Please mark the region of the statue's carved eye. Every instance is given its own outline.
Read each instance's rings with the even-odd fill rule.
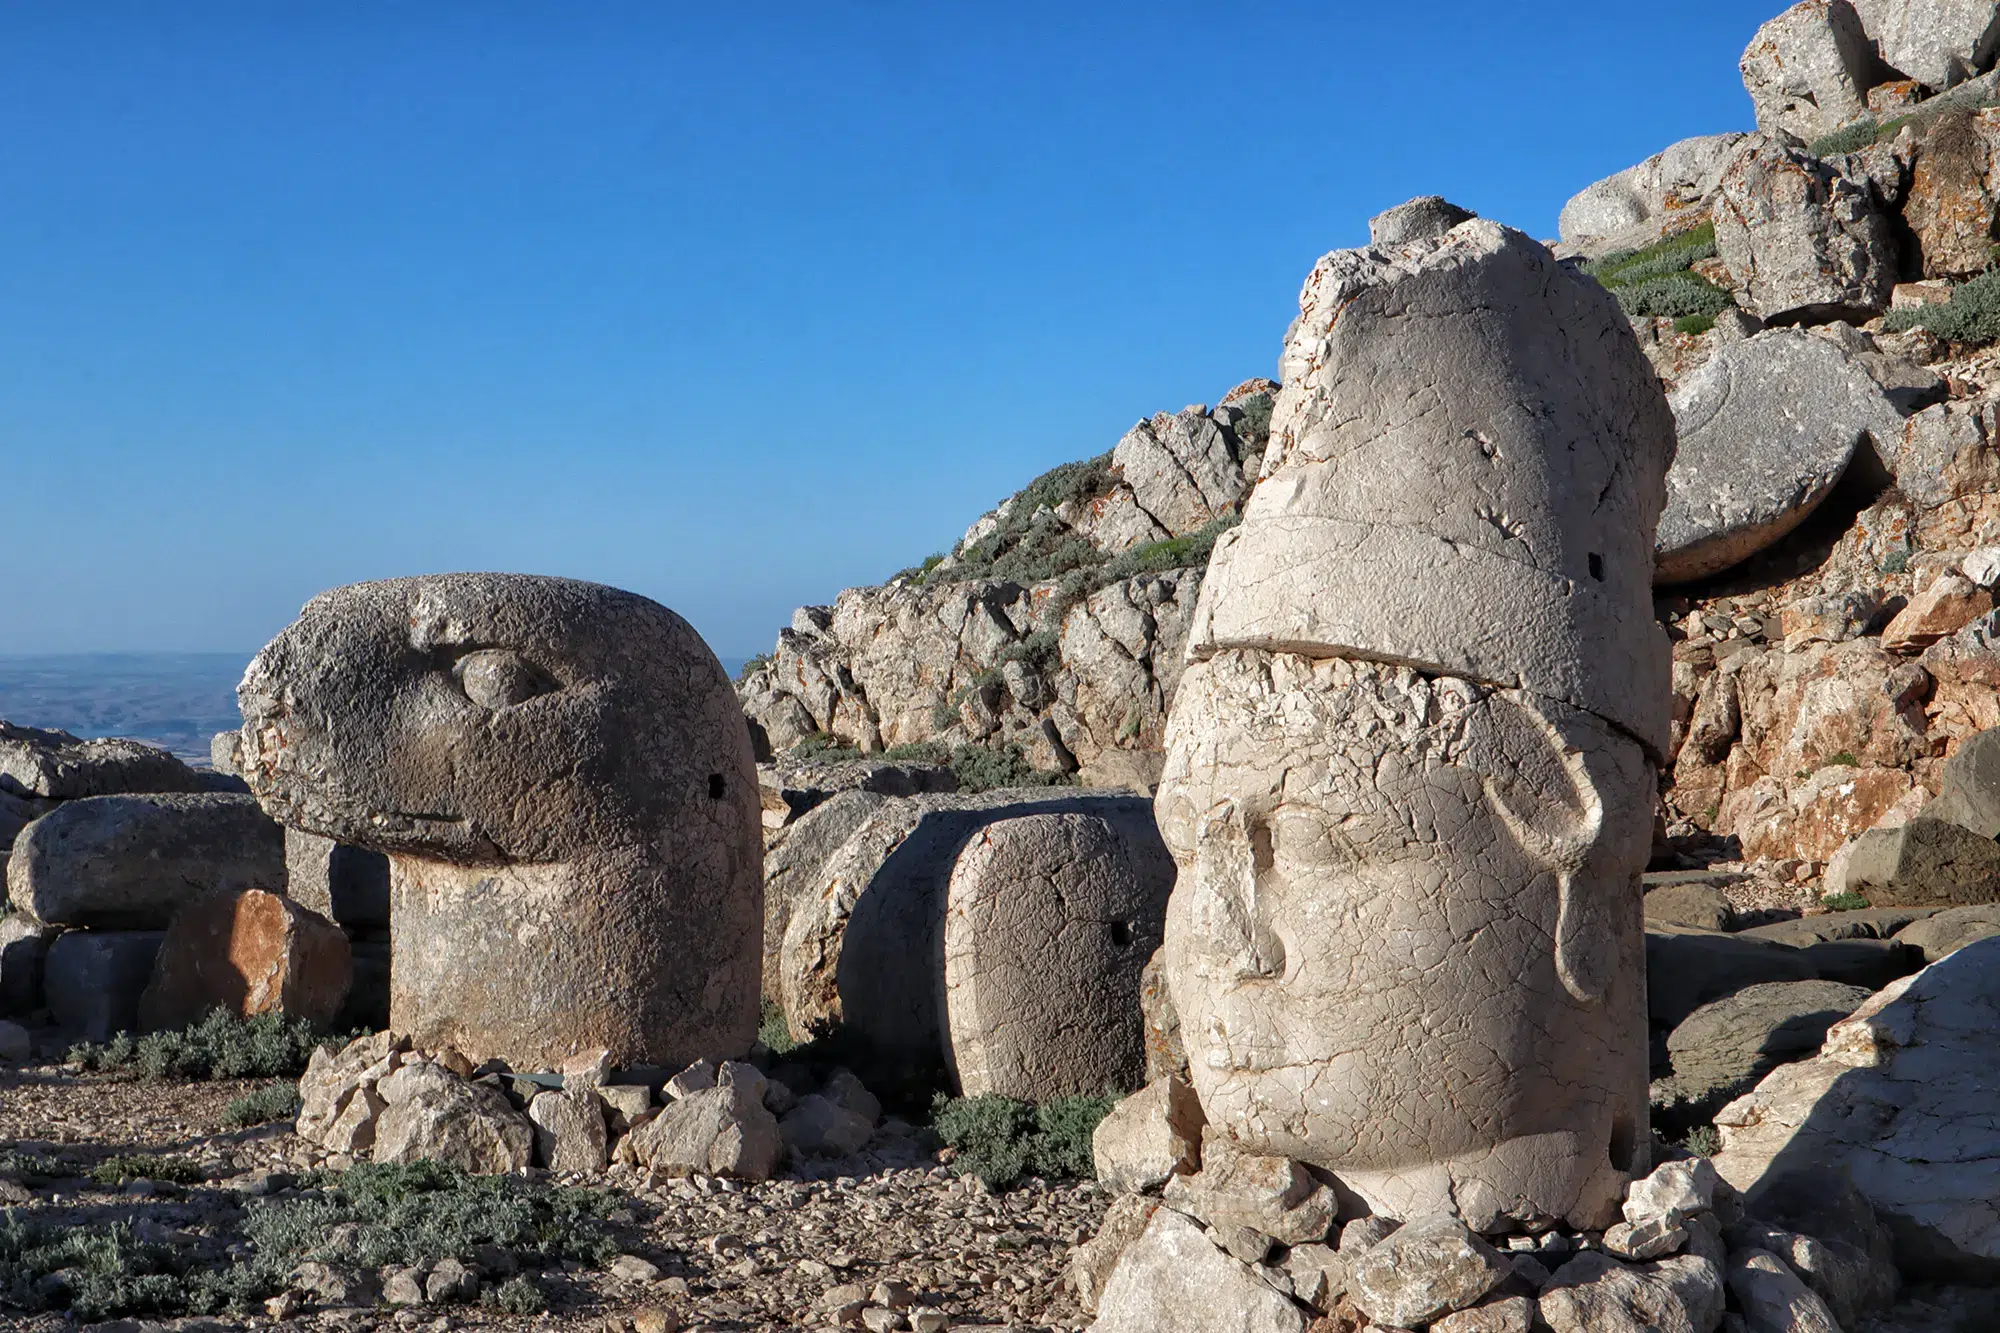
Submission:
[[[467,697],[481,706],[495,710],[511,707],[556,689],[558,685],[545,674],[514,651],[505,649],[483,649],[465,654],[453,665],[453,673]]]

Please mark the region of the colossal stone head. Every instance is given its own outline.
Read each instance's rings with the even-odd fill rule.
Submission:
[[[1324,1166],[1389,1216],[1456,1212],[1474,1226],[1606,1225],[1645,1148],[1647,1059],[1639,876],[1648,852],[1656,757],[1667,741],[1669,651],[1651,612],[1652,541],[1675,437],[1664,395],[1610,295],[1521,233],[1477,219],[1322,258],[1307,281],[1283,357],[1285,374],[1258,489],[1211,559],[1172,711],[1157,814],[1179,871],[1169,908],[1163,968],[1209,1124],[1251,1150]]]
[[[761,874],[760,816],[749,736],[725,673],[692,627],[668,609],[630,592],[564,579],[504,574],[445,574],[354,585],[319,595],[252,662],[240,687],[243,775],[268,811],[288,825],[392,857],[392,1024],[401,1033],[530,1064],[601,1045],[631,1062],[735,1054],[748,1045],[756,1023]]]

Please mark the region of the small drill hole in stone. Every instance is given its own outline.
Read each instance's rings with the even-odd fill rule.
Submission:
[[[1133,940],[1133,927],[1131,923],[1114,921],[1109,924],[1109,932],[1111,941],[1114,946],[1120,948],[1125,948],[1130,946]]]
[[[708,791],[711,799],[719,800],[724,797],[726,788],[725,781],[721,774],[711,774],[708,779]]]
[[[1604,563],[1603,556],[1598,553],[1589,553],[1588,558],[1589,573],[1594,580],[1602,582],[1604,578]]]

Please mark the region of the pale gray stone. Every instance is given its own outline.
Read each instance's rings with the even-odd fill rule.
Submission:
[[[364,1153],[373,1147],[377,1119],[385,1104],[377,1091],[380,1081],[400,1067],[405,1057],[396,1039],[385,1030],[355,1039],[337,1051],[316,1047],[298,1084],[302,1107],[294,1127],[297,1136],[333,1152]]]
[[[1700,1158],[1688,1158],[1663,1163],[1646,1176],[1631,1183],[1621,1210],[1628,1224],[1661,1219],[1676,1225],[1695,1215],[1712,1209],[1720,1179],[1711,1164]]]
[[[1901,437],[1901,420],[1879,387],[1861,366],[1828,341],[1794,330],[1777,329],[1722,347],[1669,397],[1678,424],[1678,451],[1667,479],[1667,504],[1658,524],[1656,581],[1668,584],[1700,579],[1731,567],[1782,538],[1813,512],[1848,468],[1857,448],[1870,436],[1887,447]]]
[[[1588,186],[1565,204],[1559,218],[1559,234],[1565,243],[1629,233],[1650,223],[1657,228],[1677,215],[1700,215],[1719,187],[1721,176],[1745,137],[1742,133],[1725,133],[1684,139],[1638,164]]]
[[[1127,1194],[1116,1198],[1106,1210],[1094,1236],[1070,1251],[1065,1271],[1065,1284],[1086,1314],[1095,1314],[1105,1286],[1125,1250],[1140,1237],[1160,1204],[1157,1198]]]
[[[1113,1191],[1134,1193],[1157,1189],[1174,1176],[1192,1174],[1201,1168],[1201,1131],[1205,1123],[1199,1102],[1189,1085],[1177,1076],[1157,1080],[1117,1103],[1094,1130],[1092,1142],[1094,1166],[1098,1180]]]
[[[1648,926],[1645,932],[1648,1016],[1653,1026],[1673,1030],[1704,1005],[1760,983],[1817,980],[1817,972],[1801,949],[1747,934],[1704,931],[1680,927]]]
[[[633,1150],[639,1162],[664,1175],[679,1176],[702,1174],[757,1180],[770,1179],[784,1151],[778,1121],[762,1103],[761,1091],[747,1081],[694,1092],[663,1107],[659,1114],[632,1132]]]
[[[1299,1307],[1261,1278],[1249,1266],[1223,1253],[1193,1221],[1168,1207],[1154,1211],[1143,1233],[1124,1250],[1101,1295],[1093,1333],[1304,1333],[1307,1320]]]
[[[607,1162],[608,1138],[604,1105],[593,1088],[575,1088],[539,1092],[528,1105],[528,1115],[535,1127],[536,1155],[542,1164],[558,1172],[595,1173],[602,1170]]]
[[[1536,1322],[1535,1302],[1528,1297],[1513,1295],[1491,1299],[1479,1305],[1444,1316],[1430,1326],[1430,1333],[1530,1333]]]
[[[9,895],[16,907],[46,924],[132,930],[164,929],[180,909],[211,893],[251,889],[282,890],[285,877],[282,831],[246,796],[226,794],[150,794],[93,797],[66,802],[30,825],[17,840],[7,865]]]
[[[52,1019],[60,1026],[89,1040],[102,1042],[115,1033],[136,1027],[139,999],[151,977],[153,966],[165,936],[164,931],[70,931],[63,932],[49,947],[44,966],[44,994]]]
[[[837,791],[799,817],[784,832],[781,840],[768,849],[765,857],[762,992],[771,998],[782,994],[782,952],[794,898],[818,891],[820,868],[847,842],[867,819],[888,803],[888,796],[865,790]]]
[[[1195,1216],[1219,1231],[1245,1227],[1285,1245],[1323,1242],[1328,1237],[1338,1205],[1333,1190],[1314,1179],[1299,1163],[1283,1157],[1250,1155],[1229,1149],[1227,1142],[1211,1138],[1204,1148],[1202,1170],[1196,1175],[1174,1175],[1168,1180],[1163,1196],[1169,1204]]]
[[[1642,1261],[1657,1259],[1677,1252],[1687,1240],[1686,1229],[1664,1217],[1653,1217],[1641,1222],[1621,1222],[1606,1230],[1601,1240],[1607,1252],[1625,1260]]]
[[[1767,1174],[1746,1206],[1745,1216],[1727,1231],[1734,1250],[1764,1249],[1778,1255],[1819,1295],[1843,1328],[1853,1328],[1867,1315],[1893,1304],[1902,1282],[1895,1266],[1893,1236],[1849,1180],[1839,1173],[1821,1170],[1809,1162],[1778,1174]]]
[[[1192,664],[1233,648],[1344,654],[1531,690],[1610,719],[1662,754],[1668,739],[1668,658],[1651,612],[1652,530],[1673,445],[1672,413],[1621,312],[1605,288],[1559,265],[1539,242],[1485,220],[1398,249],[1337,251],[1323,257],[1307,280],[1282,360],[1284,375],[1261,481],[1239,527],[1217,540],[1189,641]]]
[[[535,1133],[534,1124],[514,1110],[503,1092],[492,1086],[464,1081],[427,1060],[405,1063],[381,1078],[374,1088],[384,1104],[375,1123],[373,1154],[377,1162],[398,1164],[432,1159],[477,1174],[504,1174],[526,1170],[532,1162]]]
[[[239,750],[240,744],[240,731],[232,729],[213,734],[210,745],[210,765],[215,772],[231,776],[240,776]]]
[[[518,1068],[550,1068],[579,1050],[607,1049],[618,1064],[669,1064],[748,1050],[758,1023],[758,944],[761,916],[761,815],[750,739],[725,672],[693,629],[671,611],[641,596],[598,585],[527,575],[451,574],[361,584],[321,594],[253,660],[240,687],[245,777],[264,806],[290,826],[391,857],[392,1025],[429,1050],[451,1045],[475,1061],[502,1057]]]
[[[214,778],[198,773],[166,750],[125,739],[83,740],[65,731],[16,726],[0,720],[0,794],[31,798],[71,799],[124,793],[195,793],[214,789]]]
[[[1175,879],[1174,863],[1149,822],[1127,821],[1127,829],[1101,817],[1078,814],[1039,814],[996,820],[977,831],[959,853],[946,890],[943,977],[950,1067],[964,1096],[992,1093],[1037,1102],[1064,1096],[1133,1089],[1145,1081],[1146,1051],[1140,999],[1141,973],[1162,940],[1166,903]]]
[[[1505,1258],[1454,1218],[1424,1218],[1412,1221],[1358,1257],[1351,1271],[1350,1293],[1357,1307],[1375,1323],[1397,1328],[1420,1328],[1451,1312],[1477,1305],[1512,1272]]]
[[[2000,836],[2000,730],[1989,730],[1964,739],[1942,768],[1938,796],[1923,807],[1923,816],[1956,824],[1990,840]]]
[[[1828,1029],[1860,1006],[1869,996],[1868,990],[1824,980],[1758,983],[1701,1006],[1666,1038],[1673,1073],[1655,1083],[1650,1096],[1663,1133],[1681,1132],[1707,1120],[1721,1107],[1754,1087],[1757,1081],[1785,1060],[1805,1058],[1816,1052]]]
[[[1438,196],[1419,196],[1370,218],[1370,245],[1376,247],[1390,247],[1441,236],[1461,223],[1474,219],[1477,215]]]
[[[1896,935],[1896,941],[1920,951],[1926,963],[1934,963],[1968,945],[2000,934],[2000,904],[1985,904],[1949,909],[1935,913],[1907,927]]]
[[[381,852],[349,846],[297,829],[285,829],[284,838],[287,895],[304,906],[350,929],[377,930],[390,926],[390,875],[388,858]]]
[[[1198,407],[1177,413],[1157,415],[1134,426],[1113,449],[1112,460],[1124,483],[1123,491],[1113,491],[1114,499],[1129,492],[1135,522],[1114,534],[1101,516],[1091,526],[1092,539],[1111,554],[1148,542],[1195,531],[1233,510],[1255,482],[1255,473],[1246,476],[1239,443],[1227,428],[1227,412],[1220,419]]]
[[[785,1146],[799,1157],[843,1157],[859,1152],[868,1142],[874,1127],[871,1120],[836,1104],[820,1094],[807,1094],[780,1118],[778,1128]]]
[[[1596,1251],[1581,1253],[1558,1268],[1537,1299],[1538,1313],[1552,1333],[1714,1333],[1723,1320],[1723,1274],[1709,1258],[1687,1255],[1630,1266]]]
[[[1850,0],[1803,0],[1761,26],[1739,60],[1743,82],[1751,98],[1760,130],[1781,130],[1806,140],[1817,139],[1866,114],[1866,91],[1889,76]]]
[[[1748,1333],[1842,1333],[1823,1301],[1804,1284],[1778,1256],[1760,1249],[1731,1255],[1727,1276],[1728,1287],[1742,1311]]]
[[[1862,25],[1888,67],[1936,91],[1942,91],[1992,67],[2000,41],[2000,7],[1991,0],[1851,0]]]
[[[1894,1234],[1897,1267],[1911,1280],[1992,1280],[2000,1275],[2000,1119],[1993,1106],[1990,1071],[2000,1061],[2000,938],[1973,944],[1874,995],[1852,1016],[1830,1030],[1818,1057],[1780,1067],[1716,1116],[1723,1144],[1713,1163],[1723,1178],[1754,1201],[1766,1178],[1807,1162],[1824,1172],[1844,1172]]]
[[[1961,906],[2000,902],[2000,844],[1956,824],[1920,815],[1900,826],[1867,831],[1849,847],[1845,876],[1846,887],[1867,895],[1872,905]]]
[[[1889,221],[1876,209],[1868,184],[1843,174],[1837,167],[1768,135],[1758,135],[1745,145],[1726,172],[1712,210],[1718,251],[1736,285],[1738,303],[1766,323],[1837,318],[1863,321],[1886,309],[1899,272]]]

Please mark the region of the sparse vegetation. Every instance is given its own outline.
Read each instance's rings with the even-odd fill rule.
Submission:
[[[307,1022],[272,1012],[246,1019],[217,1008],[195,1025],[181,1031],[153,1033],[142,1037],[120,1034],[104,1044],[81,1043],[71,1048],[66,1059],[95,1072],[132,1071],[156,1078],[207,1079],[286,1076],[301,1073],[315,1048],[325,1038]]]
[[[1583,271],[1610,290],[1628,315],[1709,320],[1734,304],[1734,297],[1690,269],[1693,263],[1716,256],[1713,222],[1706,223],[1639,250],[1614,253],[1585,265]]]
[[[736,682],[741,683],[746,681],[753,675],[769,666],[773,660],[771,654],[758,654],[746,660],[736,676]]]
[[[1849,911],[1866,909],[1871,905],[1869,899],[1859,893],[1851,891],[1843,891],[1825,895],[1821,899],[1821,905],[1831,911]]]
[[[196,1184],[205,1179],[205,1172],[194,1162],[184,1157],[143,1154],[118,1154],[104,1160],[91,1170],[89,1177],[94,1183],[108,1188],[121,1186],[134,1180],[144,1179],[182,1185]]]
[[[1821,767],[1837,766],[1850,767],[1861,767],[1859,759],[1852,752],[1843,751],[1828,756]]]
[[[939,1094],[933,1105],[933,1125],[940,1138],[957,1152],[952,1167],[961,1175],[976,1175],[992,1189],[1005,1190],[1030,1174],[1051,1178],[1093,1178],[1091,1135],[1116,1101],[1112,1096],[1075,1096],[1056,1099],[1040,1105],[992,1094],[955,1099]]]
[[[816,732],[794,743],[786,753],[788,758],[795,762],[837,762],[862,758],[861,750],[828,733]]]
[[[1712,314],[1683,315],[1675,320],[1673,326],[1676,332],[1684,335],[1699,336],[1708,333],[1716,325],[1717,316]]]
[[[1073,783],[1071,775],[1035,769],[1019,746],[1011,743],[948,745],[938,740],[903,744],[885,749],[878,757],[887,761],[950,766],[958,779],[960,790],[974,793],[1004,787],[1058,786]],[[793,761],[844,761],[865,758],[862,751],[822,732],[798,742],[786,754]],[[948,727],[958,720],[949,703],[941,705],[946,716],[939,726]]]
[[[1875,116],[1865,116],[1811,142],[1807,151],[1814,157],[1825,158],[1859,151],[1873,145],[1881,136],[1883,127]],[[1900,118],[1892,122],[1898,129],[1909,118]]]
[[[119,1315],[161,1315],[210,1314],[243,1309],[279,1290],[281,1270],[261,1264],[225,1264],[196,1248],[140,1240],[127,1223],[51,1226],[24,1221],[10,1211],[0,1222],[0,1303],[25,1311],[66,1310],[79,1320],[97,1320]]]
[[[1694,1127],[1683,1140],[1681,1146],[1690,1152],[1702,1157],[1713,1157],[1721,1148],[1719,1132],[1711,1123]]]
[[[531,1280],[522,1276],[515,1276],[489,1290],[483,1301],[503,1313],[520,1316],[536,1315],[546,1310],[547,1302],[539,1287]]]
[[[1948,300],[1889,311],[1884,324],[1892,332],[1922,327],[1949,344],[1981,345],[2000,340],[2000,270],[1990,270],[1954,288]]]
[[[790,1055],[800,1044],[792,1037],[783,1009],[778,1003],[767,997],[762,1000],[758,1041],[776,1056]]]
[[[242,1128],[296,1117],[301,1105],[296,1084],[274,1083],[231,1100],[225,1111],[222,1124],[230,1128]]]

